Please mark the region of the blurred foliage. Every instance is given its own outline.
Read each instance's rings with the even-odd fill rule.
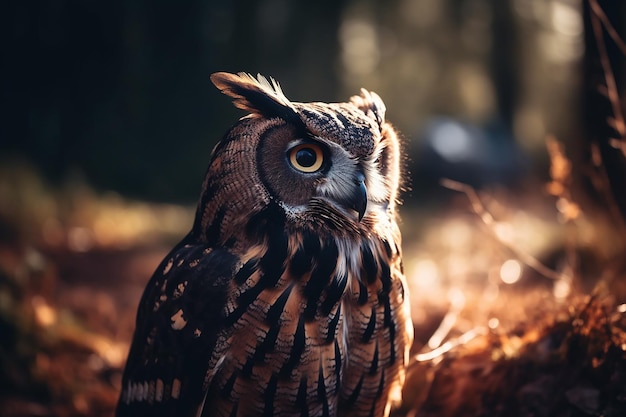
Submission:
[[[0,243],[18,248],[31,246],[69,249],[78,252],[86,252],[94,248],[113,250],[123,250],[139,246],[150,246],[173,243],[179,239],[192,224],[195,207],[163,203],[150,203],[122,198],[120,194],[114,192],[98,193],[79,176],[69,177],[61,187],[53,186],[38,174],[37,170],[23,161],[11,161],[0,165],[0,215]]]

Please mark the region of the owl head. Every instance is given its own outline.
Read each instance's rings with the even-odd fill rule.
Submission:
[[[286,98],[277,82],[260,75],[256,78],[246,73],[233,74],[221,72],[212,75],[211,80],[223,93],[233,98],[235,106],[249,113],[238,121],[215,147],[204,183],[194,229],[200,230],[207,236],[218,236],[223,241],[234,235],[258,213],[271,206],[279,209],[289,223],[302,225],[324,223],[337,230],[359,230],[380,215],[393,215],[400,180],[398,139],[391,125],[385,122],[385,106],[378,94],[362,89],[360,94],[343,103],[303,103],[293,102]]]

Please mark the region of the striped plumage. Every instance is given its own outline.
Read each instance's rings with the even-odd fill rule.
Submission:
[[[242,74],[214,73],[211,80],[241,108],[251,113],[233,126],[213,151],[192,230],[160,264],[145,291],[138,310],[137,326],[124,374],[117,416],[159,415],[194,416],[387,416],[393,401],[399,397],[413,335],[402,268],[400,235],[396,222],[397,195],[401,180],[398,137],[384,118],[385,106],[377,95],[364,90],[346,103],[290,103],[276,83]]]

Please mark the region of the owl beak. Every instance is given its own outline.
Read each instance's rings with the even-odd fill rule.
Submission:
[[[368,197],[367,196],[367,189],[365,183],[365,179],[363,174],[358,174],[356,181],[356,187],[350,200],[350,208],[354,210],[358,213],[358,220],[361,221],[365,213],[367,206]]]

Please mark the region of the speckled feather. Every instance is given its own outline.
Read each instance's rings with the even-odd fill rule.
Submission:
[[[252,113],[233,126],[213,151],[192,231],[167,255],[148,284],[139,306],[136,330],[124,374],[117,416],[153,415],[158,416],[386,416],[400,392],[413,335],[402,268],[400,235],[396,222],[396,202],[400,180],[398,139],[392,127],[384,121],[385,106],[377,95],[364,90],[347,103],[291,103],[275,82],[243,75],[219,73],[211,77],[216,86],[235,99],[235,105]],[[327,147],[332,163],[325,173],[301,178],[289,170],[277,172],[286,148],[296,140],[315,140]],[[339,177],[362,171],[368,197],[367,208],[361,221],[343,202],[353,183]]]

